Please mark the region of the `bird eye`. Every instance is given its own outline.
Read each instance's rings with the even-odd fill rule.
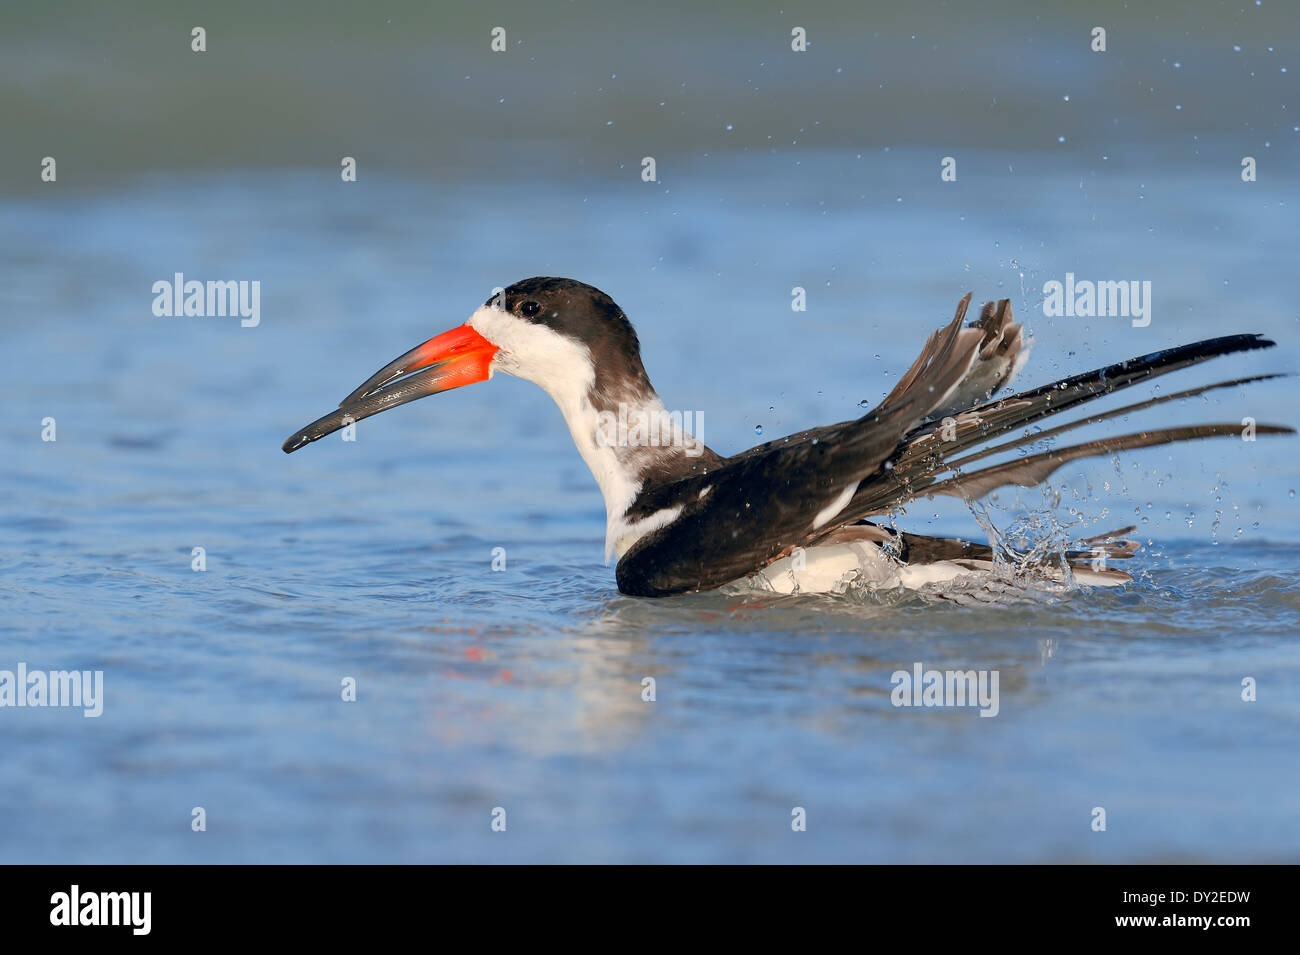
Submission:
[[[534,317],[540,312],[541,308],[540,304],[534,301],[525,301],[520,307],[520,313],[526,317]]]

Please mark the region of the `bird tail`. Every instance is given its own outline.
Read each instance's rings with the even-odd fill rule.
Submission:
[[[1124,536],[1134,531],[1136,526],[1129,526],[1080,540],[1065,548],[1038,545],[1028,550],[1019,549],[1012,540],[990,544],[958,538],[944,538],[899,531],[887,526],[866,522],[839,528],[820,543],[872,542],[909,567],[924,567],[939,563],[951,563],[976,572],[1007,568],[1048,576],[1060,573],[1066,564],[1079,582],[1100,585],[1115,585],[1132,580],[1131,575],[1110,566],[1110,561],[1130,559],[1141,548],[1139,543]]]
[[[1151,446],[1219,436],[1240,436],[1244,428],[1239,422],[1215,423],[1144,431],[1048,450],[989,467],[968,470],[973,462],[998,453],[1033,445],[1078,427],[1215,390],[1282,376],[1263,375],[1227,380],[1155,398],[1037,432],[1022,434],[994,446],[988,442],[1041,420],[1131,386],[1222,355],[1272,347],[1276,343],[1257,334],[1238,334],[1206,340],[1141,356],[943,416],[931,416],[906,434],[885,466],[862,482],[842,516],[854,521],[889,511],[922,495],[942,494],[974,500],[1003,485],[1031,486],[1040,483],[1061,466],[1073,460]],[[1253,426],[1255,435],[1294,434],[1294,429],[1281,425],[1261,424]]]
[[[1130,559],[1140,548],[1140,544],[1123,536],[1135,530],[1133,525],[1078,541],[1075,546],[1060,551],[1049,548],[1038,548],[1028,551],[1019,551],[1009,542],[993,545],[960,539],[940,538],[902,532],[897,534],[896,555],[907,564],[921,565],[944,561],[955,563],[973,571],[990,571],[1000,566],[1038,574],[1058,572],[1067,564],[1077,581],[1095,585],[1111,586],[1132,581],[1131,575],[1110,566],[1110,561]]]

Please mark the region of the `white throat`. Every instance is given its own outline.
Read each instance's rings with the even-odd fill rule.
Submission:
[[[492,305],[484,305],[471,316],[467,323],[499,348],[490,368],[531,381],[547,392],[561,410],[575,445],[601,490],[607,512],[606,563],[613,556],[621,557],[639,538],[672,521],[682,508],[667,508],[636,522],[629,522],[626,515],[644,484],[642,476],[647,466],[666,455],[698,455],[704,446],[682,427],[681,415],[671,415],[648,383],[625,394],[594,394],[595,369],[588,347],[545,326],[530,323]]]

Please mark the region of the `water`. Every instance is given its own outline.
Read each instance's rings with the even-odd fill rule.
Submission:
[[[496,70],[467,12],[433,30],[415,6],[397,5],[395,52],[379,22],[259,25],[241,70],[224,70],[237,4],[207,61],[134,56],[171,35],[165,12],[142,36],[104,28],[96,83],[59,94],[29,78],[65,76],[99,21],[69,35],[14,18],[4,40],[9,142],[0,170],[0,314],[6,394],[0,425],[0,667],[103,669],[107,700],[98,720],[64,709],[0,709],[0,859],[23,862],[664,861],[1296,861],[1300,666],[1296,444],[1290,439],[1203,442],[1066,467],[1048,491],[1003,492],[989,513],[1000,527],[1048,507],[1087,534],[1138,523],[1135,584],[991,610],[911,598],[702,596],[649,602],[620,597],[604,564],[602,502],[549,399],[530,385],[501,377],[360,423],[355,444],[334,436],[287,458],[279,443],[404,349],[463,320],[495,287],[532,274],[572,275],[609,291],[637,324],[648,369],[669,406],[703,413],[705,441],[724,454],[808,426],[849,418],[884,395],[961,294],[1010,298],[1036,339],[1025,385],[1204,336],[1259,330],[1280,343],[1130,391],[1140,397],[1239,375],[1296,370],[1294,72],[1283,10],[1211,15],[1187,38],[1174,4],[1098,71],[1063,38],[1079,23],[1017,18],[1004,41],[1030,52],[999,64],[979,51],[1006,27],[822,11],[867,32],[809,30],[825,51],[804,66],[757,49],[771,29],[780,52],[791,18],[740,19],[722,48],[647,19],[634,42],[599,33],[580,8],[548,27],[520,20],[530,53]],[[1153,323],[1043,317],[1041,285],[1070,270],[1081,278],[1152,280]],[[1000,713],[891,706],[891,673],[914,665],[1000,672]],[[1285,379],[1169,405],[1111,429],[1244,418],[1295,425],[1300,387]],[[261,281],[261,320],[154,317],[151,283],[173,276]],[[915,502],[900,525],[914,531],[980,537],[979,522],[960,502]],[[954,79],[974,86],[981,108],[937,92]],[[359,182],[337,181],[338,156],[360,153]],[[37,159],[59,156],[58,184],[36,181]],[[1262,156],[1259,182],[1239,181],[1244,151]],[[939,157],[956,154],[958,182],[939,183]],[[661,182],[639,181],[646,152],[657,156]],[[790,311],[792,287],[807,289],[808,311]],[[506,808],[508,832],[490,831],[493,807]],[[538,101],[562,95],[573,107],[539,112]],[[190,831],[194,806],[207,810],[207,833]],[[807,832],[790,831],[794,806],[807,809]],[[1107,809],[1107,832],[1089,829],[1095,806]],[[40,441],[43,418],[56,419],[57,441]],[[356,679],[357,702],[340,701],[344,678]],[[1136,76],[1159,92],[1123,94]],[[197,90],[220,93],[184,112]]]

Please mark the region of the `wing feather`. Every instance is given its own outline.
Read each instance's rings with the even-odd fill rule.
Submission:
[[[930,335],[919,357],[882,403],[862,418],[804,432],[756,447],[686,479],[644,492],[628,512],[630,521],[680,505],[679,518],[639,539],[623,556],[615,570],[621,592],[654,597],[710,589],[752,573],[791,550],[849,532],[847,526],[925,493],[976,498],[1003,484],[1037,484],[1068,461],[1137,448],[1239,433],[1239,424],[1208,424],[1140,432],[1048,451],[969,473],[952,473],[954,467],[1076,427],[1206,391],[1274,376],[1253,376],[1153,399],[961,457],[957,455],[1033,422],[1138,383],[1222,355],[1274,346],[1260,335],[1231,335],[1152,353],[1000,399],[983,399],[1011,379],[1023,354],[1021,328],[1012,322],[1009,302],[986,305],[979,321],[961,326],[971,299],[967,294],[948,325]],[[817,516],[848,493],[846,506],[822,525]],[[1259,425],[1256,434],[1295,433],[1282,425]]]

